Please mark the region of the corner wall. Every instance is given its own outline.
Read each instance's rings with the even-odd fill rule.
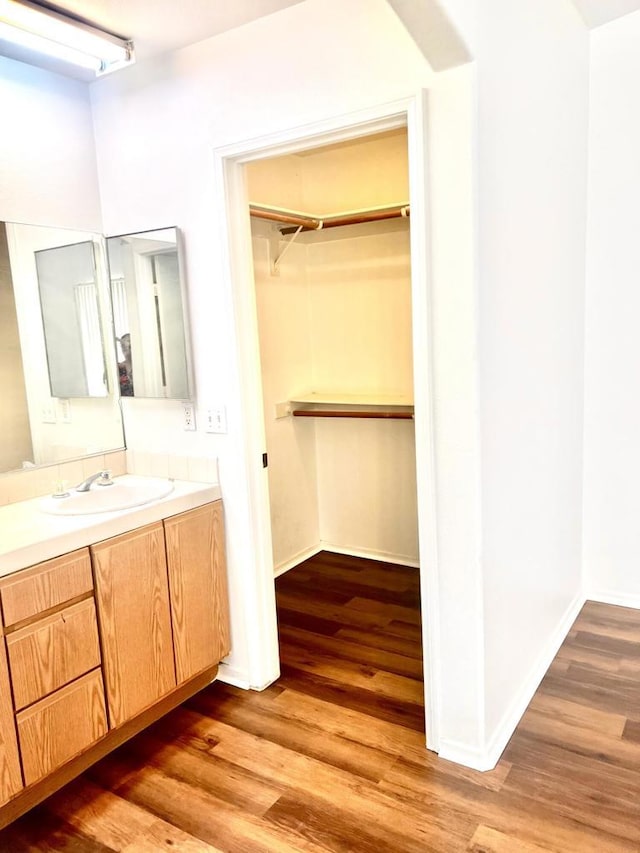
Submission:
[[[637,82],[640,78],[640,13],[633,13],[591,32],[591,72],[588,247],[587,252],[587,307],[585,377],[584,553],[586,594],[589,598],[640,608],[640,525],[638,515],[640,503],[640,398],[637,381],[640,374],[639,318],[640,314],[640,241],[638,231],[640,220],[640,111]]]
[[[585,241],[588,105],[588,33],[570,0],[485,0],[480,4],[478,53],[479,111],[478,220],[481,450],[482,454],[482,497],[486,746],[497,758],[581,605],[582,465]]]

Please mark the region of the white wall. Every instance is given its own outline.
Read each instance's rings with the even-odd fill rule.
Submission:
[[[591,32],[591,65],[589,187],[585,385],[584,542],[585,581],[587,596],[640,607],[640,526],[638,519],[640,472],[640,407],[638,389],[640,350],[638,343],[640,244],[637,225],[640,220],[640,106],[638,100],[638,80],[640,76],[640,14],[636,12]]]
[[[302,237],[286,252],[277,277],[270,274],[268,227],[254,225],[254,263],[261,350],[265,426],[268,452],[274,564],[276,570],[294,563],[297,557],[321,546],[418,565],[415,446],[413,421],[276,419],[276,404],[308,391],[412,396],[409,231],[407,221],[335,229]]]
[[[256,298],[260,343],[266,446],[269,456],[268,472],[274,568],[277,572],[317,546],[320,539],[316,455],[316,425],[311,419],[302,424],[291,417],[276,418],[276,404],[288,400],[293,392],[305,388],[312,371],[312,353],[309,332],[309,294],[307,272],[307,247],[301,243],[294,244],[288,251],[277,276],[271,275],[270,226],[255,219],[252,224]]]
[[[92,119],[88,88],[85,84],[0,56],[0,102],[2,130],[0,134],[0,220],[102,231]]]
[[[246,534],[251,521],[242,450],[237,360],[244,342],[234,340],[232,298],[219,285],[223,261],[213,200],[213,148],[395,100],[431,85],[431,162],[434,175],[433,206],[438,242],[434,249],[434,321],[440,560],[446,582],[441,585],[444,737],[480,747],[481,670],[477,653],[481,607],[478,584],[476,415],[475,410],[472,244],[470,221],[472,100],[468,97],[474,80],[468,68],[436,77],[384,0],[309,0],[278,14],[156,60],[140,64],[91,85],[105,230],[119,233],[176,223],[184,230],[199,412],[216,400],[227,404],[229,435],[184,434],[178,404],[125,400],[127,443],[134,449],[171,449],[218,455],[225,502],[233,631],[230,667],[256,685],[252,661],[261,659],[260,638],[254,630],[259,605],[252,549]]]
[[[308,239],[310,302],[310,330],[313,364],[312,389],[340,393],[383,394],[413,397],[411,285],[408,224],[406,220],[328,230]],[[363,420],[331,420],[321,420],[316,424],[321,542],[328,546],[387,560],[418,564],[418,547],[414,426],[412,421]]]
[[[570,0],[487,0],[480,4],[478,55],[479,110],[478,153],[479,362],[482,459],[483,566],[485,625],[487,743],[498,747],[530,696],[575,613],[581,590],[581,526],[586,174],[588,99],[588,34]]]
[[[0,102],[2,130],[0,134],[0,220],[101,231],[101,218],[92,117],[88,89],[85,84],[0,56]],[[67,446],[86,445],[86,439],[68,435],[74,428],[66,424]],[[40,400],[37,405],[39,434],[52,429],[42,424]],[[37,291],[31,321],[39,318]],[[40,447],[40,438],[35,438],[35,444]],[[38,337],[31,334],[31,342]]]

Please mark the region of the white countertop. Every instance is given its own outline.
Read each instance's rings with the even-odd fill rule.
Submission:
[[[0,578],[43,561],[120,534],[221,498],[220,486],[213,484],[198,483],[175,480],[173,492],[163,498],[140,506],[122,510],[82,515],[65,516],[45,514],[39,507],[43,499],[37,498],[0,507]],[[126,480],[129,475],[124,475],[115,479]]]

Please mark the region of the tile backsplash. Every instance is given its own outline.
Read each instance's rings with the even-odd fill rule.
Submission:
[[[145,476],[167,477],[195,482],[218,483],[217,458],[118,450],[103,454],[99,454],[68,462],[12,472],[0,476],[0,506],[51,494],[56,490],[58,483],[64,483],[68,487],[73,486],[92,474],[102,469],[109,469],[114,476],[130,473]]]

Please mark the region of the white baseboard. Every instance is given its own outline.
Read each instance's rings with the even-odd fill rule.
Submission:
[[[394,554],[387,552],[383,552],[370,549],[345,548],[325,541],[321,541],[319,551],[323,550],[328,552],[392,563],[410,567],[419,568],[419,560],[405,555]]]
[[[486,756],[487,769],[492,769],[497,763],[553,660],[565,639],[586,600],[582,589],[568,607],[530,672],[518,694],[496,728],[487,745]]]
[[[586,595],[587,600],[591,601],[636,609],[640,609],[640,594],[630,594],[604,590],[592,590]]]
[[[540,684],[586,600],[581,591],[569,605],[512,703],[489,739],[484,749],[467,746],[441,738],[439,754],[441,758],[455,762],[480,771],[487,771],[494,768]]]
[[[419,561],[411,557],[368,549],[345,548],[325,541],[321,541],[316,545],[305,549],[274,568],[274,577],[278,577],[306,560],[323,551],[385,562],[394,563],[419,569]]]
[[[318,545],[312,546],[299,552],[291,558],[275,567],[274,568],[274,577],[278,577],[318,553],[323,549],[319,543]]]
[[[497,760],[492,763],[487,751],[480,748],[475,748],[441,738],[438,755],[440,759],[446,760],[483,772],[493,769]]]
[[[219,666],[216,679],[226,684],[243,689],[248,690],[251,686],[247,678],[245,673],[235,667],[222,663]]]

